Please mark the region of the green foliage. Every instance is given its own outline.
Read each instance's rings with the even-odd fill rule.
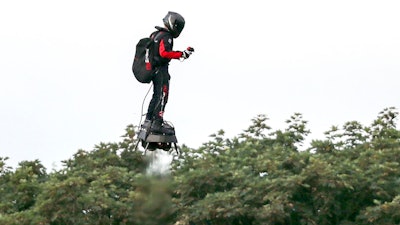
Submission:
[[[10,171],[11,167],[7,166],[6,163],[6,161],[10,158],[6,157],[0,157],[0,175],[2,176],[6,174]]]
[[[362,224],[378,224],[387,225],[396,224],[400,224],[400,195],[397,195],[392,201],[388,202],[382,203],[379,201],[375,201],[376,206],[367,207],[365,210],[363,210],[358,218],[359,223]]]
[[[34,205],[36,200],[36,196],[41,192],[41,188],[40,184],[46,181],[47,175],[43,166],[38,160],[33,161],[25,161],[21,162],[15,172],[5,171],[0,178],[1,201],[0,206],[0,213],[11,213],[18,212],[26,210],[30,208]]]
[[[276,142],[283,146],[287,149],[297,150],[297,148],[296,144],[301,146],[303,141],[305,140],[305,137],[311,132],[306,128],[307,122],[308,121],[303,120],[302,115],[299,113],[295,113],[292,117],[285,122],[288,124],[288,128],[286,128],[284,132],[283,132],[279,130],[272,134],[276,134]]]
[[[92,224],[188,225],[226,225],[269,225],[347,225],[400,224],[400,132],[396,127],[397,111],[394,107],[384,109],[369,127],[354,121],[347,122],[342,126],[332,126],[323,140],[313,140],[309,149],[304,151],[298,150],[308,134],[307,123],[300,113],[296,113],[286,121],[287,128],[274,131],[267,123],[269,118],[265,115],[259,115],[252,120],[252,124],[236,137],[226,138],[223,129],[211,135],[211,139],[196,150],[182,145],[180,156],[172,162],[170,173],[153,175],[146,173],[152,159],[135,150],[135,126],[128,125],[120,143],[100,143],[91,151],[79,150],[71,158],[63,162],[63,168],[48,174],[38,160],[21,162],[15,170],[6,166],[6,158],[0,158],[0,224],[41,224],[46,225],[79,224]]]

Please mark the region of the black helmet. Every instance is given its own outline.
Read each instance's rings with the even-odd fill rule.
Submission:
[[[179,14],[178,13],[169,11],[165,17],[163,19],[164,24],[168,29],[174,38],[176,38],[179,36],[183,29],[185,24],[185,21],[183,17]]]

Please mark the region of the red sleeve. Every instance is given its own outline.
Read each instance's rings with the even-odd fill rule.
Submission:
[[[165,46],[163,38],[160,42],[159,49],[159,53],[161,57],[169,59],[178,59],[182,56],[182,52],[178,51],[166,51]]]

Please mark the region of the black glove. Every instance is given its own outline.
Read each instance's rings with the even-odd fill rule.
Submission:
[[[187,49],[182,52],[182,58],[185,59],[189,58],[190,55],[194,52],[194,48],[190,47],[187,48]]]
[[[187,47],[187,51],[188,51],[192,53],[194,52],[194,48],[190,47]]]

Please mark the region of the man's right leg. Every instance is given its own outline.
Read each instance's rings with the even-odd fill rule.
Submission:
[[[152,98],[149,103],[145,121],[144,122],[142,126],[144,128],[150,128],[150,126],[154,123],[156,110],[157,107],[160,103],[160,101],[162,93],[161,89],[162,87],[162,78],[158,71],[157,71],[153,78],[152,82],[153,86],[153,93]]]
[[[158,108],[159,103],[160,105],[162,94],[162,83],[157,80],[156,76],[153,80],[153,93],[152,98],[149,104],[148,109],[146,116],[146,120],[154,120],[156,108]]]

